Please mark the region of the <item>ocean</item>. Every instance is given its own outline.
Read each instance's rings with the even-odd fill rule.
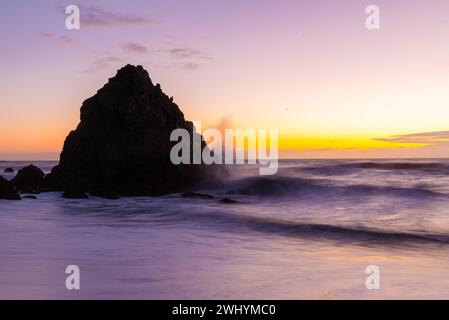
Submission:
[[[198,191],[214,198],[187,198],[177,194],[154,198],[138,198],[69,200],[62,198],[60,193],[41,193],[36,198],[19,201],[0,201],[0,299],[133,299],[427,299],[449,299],[449,161],[441,159],[362,160],[281,160],[278,173],[274,176],[260,176],[256,165],[229,166],[230,177],[223,185],[212,189]],[[80,290],[66,290],[67,265],[77,265],[80,270]],[[368,290],[366,268],[372,265],[379,267],[379,289]],[[2,173],[6,167],[20,168],[32,162],[22,162],[0,162],[0,174],[10,180],[15,174]],[[47,173],[57,162],[33,162]],[[221,198],[229,198],[239,203],[221,203]]]

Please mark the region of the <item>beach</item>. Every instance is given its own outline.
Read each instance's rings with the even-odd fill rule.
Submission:
[[[357,160],[281,160],[278,174],[268,177],[259,176],[256,165],[229,166],[230,176],[221,186],[196,191],[211,197],[186,197],[181,194],[171,194],[160,197],[133,197],[111,200],[94,197],[78,200],[61,198],[61,192],[37,193],[36,198],[17,201],[0,200],[0,299],[61,299],[85,298],[106,299],[400,299],[443,299],[449,297],[449,254],[449,161],[435,159]],[[81,290],[70,291],[64,286],[67,265],[79,265],[81,276]],[[368,290],[366,286],[366,266],[377,265],[380,271],[380,290]],[[28,162],[0,162],[0,173],[7,167],[18,169],[32,163]],[[32,162],[47,173],[57,162]],[[232,199],[235,203],[222,203],[223,198]],[[1,174],[9,180],[16,174]]]

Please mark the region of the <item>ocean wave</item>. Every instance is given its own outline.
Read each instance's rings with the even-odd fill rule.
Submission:
[[[419,171],[431,174],[449,174],[449,166],[446,164],[435,162],[422,163],[412,162],[354,162],[352,163],[338,164],[318,166],[302,168],[296,168],[303,171],[316,174],[329,175],[340,175],[352,173],[356,171],[367,170],[404,171]]]
[[[315,196],[319,197],[328,196],[390,196],[421,198],[448,198],[449,195],[418,187],[402,187],[384,186],[364,184],[346,185],[339,185],[334,182],[326,180],[296,178],[292,177],[277,176],[275,177],[256,177],[246,178],[231,182],[226,187],[229,189],[229,193],[234,193],[244,195],[270,197],[289,196],[294,195],[301,196]]]
[[[235,232],[243,232],[248,231],[275,234],[292,237],[299,237],[311,239],[318,239],[322,238],[332,240],[340,240],[360,242],[366,241],[371,244],[396,244],[399,242],[428,242],[444,244],[449,244],[449,235],[445,234],[433,233],[371,229],[363,227],[357,227],[327,224],[288,221],[274,218],[242,214],[236,214],[220,212],[204,212],[190,211],[192,212],[182,214],[182,221],[203,225],[211,227],[220,228]],[[180,221],[176,214],[176,221]]]
[[[394,243],[398,241],[415,241],[428,242],[449,243],[449,235],[441,234],[402,232],[398,232],[382,230],[374,230],[341,226],[323,224],[303,223],[288,222],[266,219],[238,217],[239,221],[243,222],[245,226],[259,231],[277,233],[284,235],[292,235],[296,236],[334,238],[342,239],[372,241]]]

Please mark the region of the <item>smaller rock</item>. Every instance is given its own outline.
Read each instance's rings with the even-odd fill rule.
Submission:
[[[21,200],[20,196],[10,182],[4,178],[0,176],[0,199],[11,200]]]
[[[213,199],[215,198],[211,195],[199,193],[193,192],[185,192],[187,193],[183,193],[182,196],[188,198],[205,199]]]
[[[4,169],[4,173],[13,173],[14,171],[14,169],[10,167]]]
[[[11,180],[11,184],[20,192],[25,193],[36,193],[40,192],[40,189],[43,184],[44,180],[44,175],[45,175],[43,171],[37,167],[33,165],[28,166],[23,168],[19,170],[15,178]]]
[[[237,204],[238,202],[238,201],[228,198],[224,198],[220,200],[221,203],[228,204]]]
[[[33,195],[27,195],[22,197],[24,199],[37,199],[37,197]]]
[[[43,193],[44,192],[49,192],[62,191],[65,189],[64,188],[60,172],[60,168],[58,164],[56,166],[52,168],[51,173],[48,174],[44,176],[44,180],[42,188]]]

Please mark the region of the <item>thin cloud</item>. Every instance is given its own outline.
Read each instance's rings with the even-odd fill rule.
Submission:
[[[168,69],[177,69],[187,71],[194,71],[199,69],[204,65],[200,63],[190,62],[171,62],[169,63],[160,65],[161,68]]]
[[[108,51],[104,52],[102,56],[94,56],[92,61],[88,68],[87,68],[82,72],[87,73],[95,73],[99,71],[118,64],[119,63],[124,63],[130,59],[134,55],[144,54],[148,52],[148,49],[144,46],[138,43],[133,42],[129,42],[114,48],[112,52]]]
[[[80,10],[81,27],[85,26],[92,27],[100,27],[123,26],[130,26],[147,25],[159,23],[156,20],[140,15],[117,12],[107,10],[98,6],[79,6]],[[64,8],[60,7],[61,11],[66,14]]]
[[[402,135],[398,135],[386,138],[376,138],[372,140],[387,142],[396,143],[424,144],[434,144],[444,142],[449,142],[449,131],[439,131],[435,132],[429,132],[409,134]]]
[[[119,62],[126,63],[131,58],[150,53],[151,52],[156,54],[161,53],[168,56],[169,61],[160,65],[160,68],[175,69],[186,71],[194,71],[203,67],[207,60],[211,59],[207,53],[199,50],[188,48],[183,48],[179,47],[170,49],[155,50],[150,49],[143,45],[137,42],[129,42],[113,47],[113,52],[105,52],[103,56],[101,57],[96,56],[88,67],[82,72],[87,73],[95,73],[112,65],[115,65]],[[152,63],[153,67],[156,64]]]
[[[177,59],[193,59],[191,58],[200,59],[210,59],[209,55],[208,55],[204,52],[195,49],[187,48],[175,48],[168,50],[168,51],[172,58]]]
[[[211,60],[211,57],[207,53],[200,50],[189,48],[177,47],[166,50],[168,54],[170,59],[172,59],[172,63],[170,63],[169,67],[178,69],[183,70],[192,71],[196,70],[200,68],[204,65],[207,60]]]
[[[47,40],[52,40],[58,42],[62,44],[68,44],[74,41],[73,40],[73,39],[68,36],[63,35],[61,36],[54,35],[53,33],[49,32],[42,32],[38,33],[39,38],[40,37]]]
[[[132,42],[128,43],[127,43],[122,46],[122,49],[127,53],[144,54],[148,52],[147,48],[144,46],[140,44]]]
[[[60,36],[58,39],[59,42],[66,43],[71,43],[72,41],[72,39],[70,37],[66,36]]]
[[[114,64],[125,61],[121,58],[116,56],[110,55],[107,56],[103,57],[96,57],[89,67],[82,72],[87,73],[95,73],[101,70],[105,69]]]
[[[53,36],[54,35],[50,32],[42,32],[38,33],[38,36],[45,38],[52,38]]]
[[[192,70],[191,71],[199,69],[202,65],[198,63],[194,63],[193,62],[189,63],[184,63],[178,66],[182,69],[188,70]]]

